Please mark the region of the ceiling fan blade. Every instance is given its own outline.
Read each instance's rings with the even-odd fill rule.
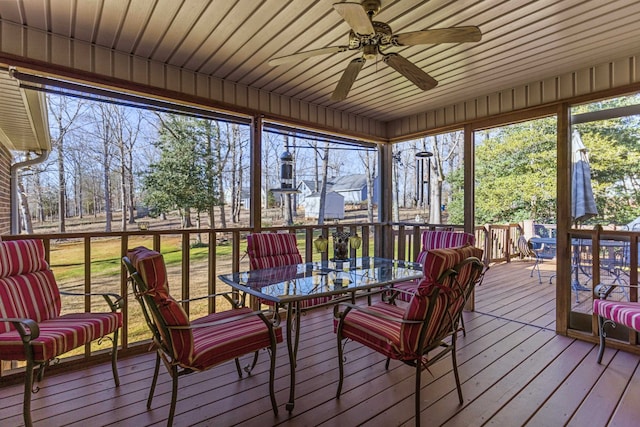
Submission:
[[[333,46],[307,51],[301,52],[285,56],[270,59],[268,62],[268,65],[273,66],[277,66],[285,63],[303,60],[315,56],[343,52],[348,50],[348,46]]]
[[[349,25],[355,33],[362,35],[373,35],[375,31],[369,17],[360,3],[350,3],[339,3],[333,4],[334,9],[336,10]]]
[[[330,99],[334,101],[339,101],[344,100],[347,96],[350,90],[365,62],[365,58],[356,58],[351,61],[343,73],[340,80],[333,93]]]
[[[434,88],[438,83],[435,79],[405,58],[395,53],[384,55],[384,62],[388,65],[393,68],[412,82],[422,90],[428,90]]]
[[[425,44],[450,43],[469,42],[476,42],[481,40],[482,34],[479,28],[474,26],[468,26],[466,27],[456,27],[418,31],[398,34],[393,36],[392,43],[401,46]]]

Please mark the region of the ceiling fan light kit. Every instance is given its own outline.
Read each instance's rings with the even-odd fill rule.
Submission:
[[[333,4],[334,8],[351,28],[349,35],[348,45],[327,47],[274,58],[268,62],[272,67],[291,62],[304,60],[311,57],[342,52],[349,50],[357,50],[362,51],[362,57],[351,60],[341,77],[331,97],[335,101],[344,100],[347,96],[366,60],[375,60],[379,53],[383,58],[383,62],[398,72],[422,90],[430,90],[439,83],[426,72],[399,54],[385,52],[388,48],[426,44],[476,42],[481,40],[482,34],[478,27],[472,26],[422,30],[394,35],[390,26],[383,22],[373,21],[373,17],[378,13],[381,7],[381,0],[364,0],[360,3],[346,2]]]

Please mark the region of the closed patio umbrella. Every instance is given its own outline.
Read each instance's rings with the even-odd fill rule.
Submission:
[[[582,141],[578,131],[574,131],[572,137],[572,161],[573,165],[572,180],[572,217],[575,222],[584,221],[598,215],[591,182],[591,172],[586,149]]]

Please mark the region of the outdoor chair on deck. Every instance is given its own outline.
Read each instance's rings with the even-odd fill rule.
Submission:
[[[640,302],[631,302],[608,300],[607,299],[616,288],[629,289],[634,288],[638,289],[639,286],[618,284],[600,284],[593,289],[599,298],[593,300],[593,313],[598,316],[599,338],[599,350],[596,362],[601,363],[606,345],[606,333],[605,328],[608,326],[615,328],[617,324],[621,325],[640,333]]]
[[[0,360],[11,361],[26,361],[23,412],[25,426],[32,426],[30,410],[32,390],[37,393],[38,387],[34,385],[34,368],[38,369],[37,380],[41,382],[46,367],[57,362],[57,358],[61,355],[96,340],[108,339],[112,341],[111,360],[115,386],[119,386],[117,363],[118,332],[122,324],[122,315],[119,310],[122,298],[115,294],[91,293],[92,294],[63,292],[59,290],[54,276],[45,258],[44,244],[41,240],[32,239],[0,242]],[[60,295],[91,296],[103,296],[112,311],[99,313],[72,313],[61,315],[62,304]]]
[[[239,377],[243,375],[238,358],[247,354],[255,353],[252,366],[245,368],[249,375],[257,360],[257,352],[262,349],[268,349],[271,357],[269,376],[269,391],[273,413],[278,414],[274,391],[274,380],[276,348],[277,343],[282,341],[282,330],[277,324],[277,316],[267,316],[259,311],[255,312],[248,308],[240,307],[240,302],[233,299],[233,293],[217,294],[226,297],[235,309],[214,313],[191,322],[180,304],[169,295],[166,267],[161,254],[143,247],[139,247],[129,251],[123,261],[129,273],[135,296],[140,304],[144,318],[152,334],[153,343],[157,353],[154,373],[146,408],[150,409],[158,377],[159,366],[162,358],[172,378],[172,393],[169,415],[167,424],[172,426],[177,398],[178,380],[180,376],[194,372],[205,371],[221,363],[234,359]],[[217,295],[209,295],[203,298],[209,298]]]
[[[533,277],[534,272],[536,272],[539,280],[539,284],[542,284],[542,277],[540,269],[540,263],[542,263],[542,259],[539,253],[541,249],[535,249],[531,241],[527,240],[527,239],[523,234],[519,238],[517,243],[518,249],[522,257],[531,259],[535,260],[529,277]]]
[[[474,245],[475,241],[475,236],[469,233],[450,231],[437,231],[427,230],[422,233],[421,240],[421,249],[415,261],[423,265],[427,256],[428,251],[435,249],[440,249],[458,247],[469,245]],[[417,288],[420,281],[416,280],[417,281],[402,282],[394,284],[393,288],[403,290],[394,296],[399,300],[409,302],[412,294]]]
[[[250,262],[250,268],[253,270],[285,266],[292,266],[303,262],[302,257],[298,249],[297,242],[295,234],[287,233],[253,233],[247,235],[247,252]],[[295,323],[291,323],[298,331],[300,327],[300,316],[305,310],[320,306],[327,305],[333,297],[323,296],[297,301],[293,311],[295,318]],[[299,343],[299,334],[296,334],[296,341],[294,345],[296,355]],[[259,301],[267,305],[271,305],[274,303],[265,299]]]
[[[339,380],[336,398],[340,398],[344,374],[344,359],[343,340],[352,340],[372,349],[387,357],[385,368],[388,370],[390,359],[395,359],[415,368],[415,422],[418,427],[420,423],[420,396],[422,371],[449,354],[451,355],[454,374],[460,405],[463,400],[456,359],[456,343],[462,311],[475,286],[481,282],[485,269],[481,261],[483,250],[468,245],[460,248],[436,249],[428,251],[424,264],[424,276],[415,292],[412,292],[409,304],[404,308],[382,301],[369,306],[360,306],[352,304],[342,303],[334,309],[334,330],[337,335],[339,371]]]
[[[250,262],[250,266],[252,270],[276,267],[299,264],[303,262],[301,255],[298,249],[296,235],[289,233],[255,233],[247,235],[247,252]],[[318,297],[300,301],[299,309],[303,310],[327,303],[331,301],[331,297]],[[270,301],[261,301],[266,304],[270,304]]]

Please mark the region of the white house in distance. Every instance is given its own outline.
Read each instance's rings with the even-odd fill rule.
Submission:
[[[344,219],[345,207],[345,200],[344,196],[334,191],[330,191],[326,193],[325,204],[325,208],[324,219],[328,220],[333,219]],[[301,204],[303,205],[305,214],[305,218],[311,218],[315,219],[319,218],[320,204],[320,192],[315,192],[306,196]]]
[[[365,174],[353,174],[355,175],[341,176],[330,179],[327,183],[327,193],[332,191],[343,195],[345,204],[359,204],[367,201],[367,180]],[[316,189],[314,180],[302,180],[299,186],[300,193],[299,198],[301,204],[304,204],[304,200],[309,196],[316,192],[320,192],[320,188]],[[376,193],[375,189],[377,178],[374,178],[374,196]],[[374,202],[375,204],[375,195]]]

